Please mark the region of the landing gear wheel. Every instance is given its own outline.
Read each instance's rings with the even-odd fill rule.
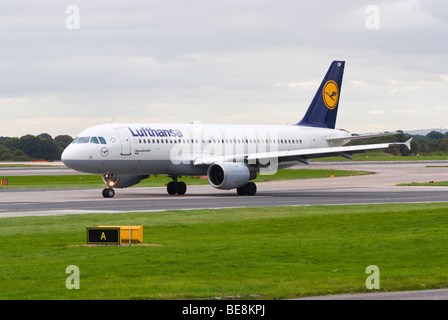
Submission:
[[[170,181],[167,186],[167,190],[168,194],[172,194],[170,195],[177,194],[182,195],[186,193],[187,187],[185,183],[183,182],[178,182]]]
[[[251,196],[256,194],[257,190],[256,184],[252,182],[250,182],[244,186],[245,192],[246,194]]]
[[[256,183],[250,182],[242,186],[237,188],[237,194],[241,196],[244,195],[255,195],[257,191]]]
[[[181,181],[177,183],[177,194],[182,195],[186,193],[187,187],[185,183]]]
[[[115,196],[115,192],[114,189],[110,188],[105,188],[107,189],[103,189],[102,193],[103,197],[107,198],[111,198]]]
[[[176,194],[175,182],[171,181],[173,182],[169,182],[167,186],[167,190],[168,194],[172,194],[170,195]]]
[[[237,190],[237,194],[241,196],[242,196],[246,194],[244,186],[240,186],[242,187],[238,187]]]

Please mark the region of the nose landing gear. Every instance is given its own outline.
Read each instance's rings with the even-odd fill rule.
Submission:
[[[102,193],[103,197],[107,198],[111,198],[115,196],[115,192],[114,189],[110,188],[107,188],[103,189]]]

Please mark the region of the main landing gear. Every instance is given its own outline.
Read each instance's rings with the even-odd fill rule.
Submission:
[[[238,188],[237,189],[237,194],[240,195],[255,195],[257,191],[257,188],[255,183],[254,182],[250,182]]]
[[[167,186],[167,190],[168,194],[172,194],[170,195],[177,194],[182,195],[186,193],[187,187],[185,183],[181,181],[178,182],[177,180],[177,176],[172,176],[173,181],[169,182]]]
[[[167,190],[168,194],[172,195],[177,194],[182,195],[186,193],[187,187],[185,183],[181,181],[177,181],[177,176],[172,176],[173,181],[169,182],[167,186]],[[250,182],[237,188],[237,194],[242,196],[243,195],[255,195],[257,191],[256,183]],[[103,198],[112,198],[115,196],[115,192],[113,188],[105,188],[102,192]]]

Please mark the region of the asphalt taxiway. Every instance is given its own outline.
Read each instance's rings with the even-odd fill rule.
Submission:
[[[348,294],[325,296],[318,296],[295,299],[293,300],[448,300],[448,289],[436,289],[432,290],[420,290],[412,291],[390,292],[376,292],[368,293],[352,294]]]
[[[117,189],[115,198],[102,198],[101,189],[0,189],[0,217],[15,217],[22,216],[97,213],[140,212],[179,209],[227,208],[242,207],[281,206],[360,204],[391,203],[448,202],[448,187],[411,187],[395,186],[399,183],[422,182],[448,180],[448,161],[384,162],[350,162],[316,162],[306,167],[312,169],[322,168],[370,171],[371,175],[346,177],[264,182],[257,183],[258,191],[256,196],[238,196],[234,190],[226,191],[215,189],[209,185],[201,186],[189,186],[186,195],[168,195],[165,187]],[[0,176],[29,173],[36,174],[77,174],[70,169],[55,166],[51,168],[0,168]],[[305,166],[301,165],[296,168],[302,168]]]

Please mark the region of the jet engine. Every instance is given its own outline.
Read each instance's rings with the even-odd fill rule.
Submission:
[[[251,180],[256,178],[256,173],[250,170],[246,164],[240,163],[227,162],[225,163],[214,163],[208,168],[207,175],[210,184],[214,187],[218,189],[232,189],[240,187],[247,184]]]
[[[103,182],[110,188],[124,188],[132,186],[137,184],[141,182],[140,181],[149,177],[149,175],[120,175],[107,173],[102,176]]]

